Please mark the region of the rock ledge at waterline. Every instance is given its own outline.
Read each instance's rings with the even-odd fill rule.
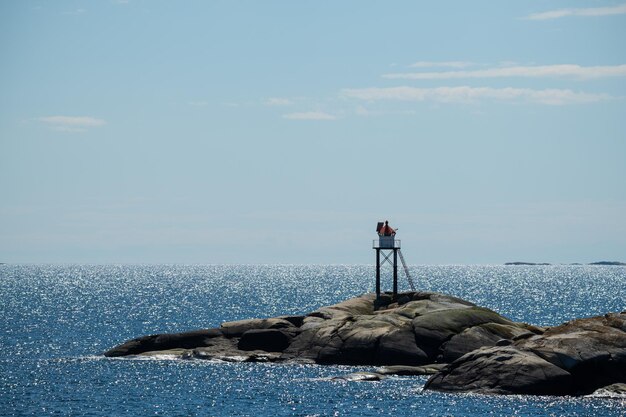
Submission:
[[[362,365],[403,365],[404,374],[411,373],[412,366],[416,373],[434,373],[424,388],[443,391],[500,394],[584,395],[614,383],[626,383],[626,312],[575,320],[548,329],[511,321],[495,312],[456,297],[432,292],[406,292],[398,295],[398,301],[392,303],[389,294],[384,294],[382,306],[374,310],[375,295],[368,294],[319,309],[303,316],[286,316],[225,322],[220,327],[183,333],[145,336],[125,342],[106,352],[104,356],[115,357],[134,355],[174,355],[183,359],[218,359],[228,361],[280,362]],[[389,367],[380,374],[393,373],[393,367]]]

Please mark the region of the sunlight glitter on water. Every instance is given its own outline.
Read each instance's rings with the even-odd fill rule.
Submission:
[[[123,340],[146,334],[179,331],[218,326],[221,322],[239,319],[303,313],[373,290],[373,267],[369,265],[344,266],[275,265],[237,266],[214,265],[170,266],[5,266],[0,267],[0,290],[2,317],[0,324],[0,415],[225,415],[471,415],[529,415],[623,416],[623,402],[596,398],[510,397],[442,394],[421,390],[427,378],[389,378],[377,383],[335,381],[330,378],[359,370],[370,371],[374,368],[303,365],[229,363],[197,360],[183,361],[164,358],[113,360],[98,355]],[[411,266],[411,271],[419,288],[454,294],[502,313],[513,319],[541,325],[553,325],[572,318],[625,310],[626,268],[574,266],[519,267],[499,266]],[[407,282],[401,279],[401,288],[408,288]]]

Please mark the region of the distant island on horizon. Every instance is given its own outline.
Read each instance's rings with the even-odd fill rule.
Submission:
[[[617,261],[598,261],[586,264],[588,265],[611,266],[626,266],[626,263]],[[549,263],[520,262],[508,262],[503,265],[509,265],[518,266],[516,265],[525,266],[523,265],[530,266],[542,266],[553,265]],[[570,263],[569,265],[582,265],[584,264],[578,263]]]

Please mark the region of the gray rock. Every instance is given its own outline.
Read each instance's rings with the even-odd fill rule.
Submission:
[[[321,320],[316,327],[304,329],[307,324],[307,318],[300,334],[293,339],[289,347],[284,351],[283,356],[286,360],[291,360],[296,358],[312,360],[318,363],[333,363],[332,359],[339,353],[339,349],[343,342],[341,338],[337,335],[338,330],[346,324],[347,319],[337,319]]]
[[[129,341],[109,351],[107,355],[122,355],[176,348],[190,349],[202,348],[202,355],[215,358],[227,356],[242,357],[255,350],[281,352],[281,360],[314,361],[318,363],[404,365],[417,365],[430,363],[437,358],[444,342],[457,333],[487,320],[511,323],[495,313],[458,298],[430,292],[408,292],[399,295],[402,303],[393,303],[389,294],[385,294],[385,308],[378,311],[374,310],[374,294],[369,294],[319,309],[305,316],[283,316],[265,319],[250,319],[223,323],[219,329],[206,330],[194,335],[155,335]],[[431,335],[441,332],[440,338],[422,337],[426,334]],[[422,323],[416,328],[415,323]]]
[[[181,333],[146,336],[130,340],[105,352],[106,356],[146,355],[201,359],[266,362],[289,361],[301,363],[418,366],[412,370],[396,371],[421,373],[433,372],[433,362],[451,363],[428,381],[427,388],[448,391],[471,391],[487,393],[552,394],[588,394],[601,387],[626,381],[626,313],[576,320],[548,329],[513,322],[490,310],[451,296],[429,292],[408,292],[399,295],[396,302],[386,293],[376,310],[374,294],[369,294],[319,309],[305,316],[282,316],[273,318],[241,320],[223,323],[220,328]]]
[[[340,303],[330,306],[321,308],[306,315],[312,317],[317,317],[325,319],[334,319],[360,315],[371,315],[374,311],[374,303],[375,295],[371,294],[366,294],[366,295],[344,301]]]
[[[571,374],[530,352],[519,350],[513,347],[490,347],[476,350],[461,357],[430,378],[425,385],[425,389],[454,392],[473,392],[487,394],[525,394],[548,395],[563,395],[571,392],[572,378]]]
[[[241,337],[246,331],[254,329],[283,329],[294,328],[296,327],[289,321],[283,318],[269,318],[267,319],[249,319],[230,322],[225,322],[221,324],[220,329],[226,337]]]
[[[435,374],[448,365],[446,364],[427,364],[429,365],[417,366],[395,365],[382,367],[377,369],[375,372],[384,375],[393,375],[410,376],[431,375]]]
[[[198,348],[186,351],[186,354],[182,357],[186,359],[217,360],[227,362],[276,362],[281,360],[281,354],[276,352],[269,352],[256,350],[254,351],[247,351],[239,350],[235,347],[228,349],[222,350],[210,347],[206,348]]]
[[[542,335],[516,341],[515,346],[531,351],[551,363],[571,373],[574,379],[575,394],[588,394],[600,387],[619,382],[626,382],[626,313],[613,313],[602,316],[574,320],[549,329]]]
[[[149,351],[145,352],[139,354],[139,356],[145,357],[162,358],[166,359],[167,358],[175,358],[186,359],[191,352],[191,350],[180,348],[173,349],[153,351]]]
[[[214,338],[221,338],[223,335],[219,329],[207,329],[188,332],[171,334],[165,334],[145,336],[130,340],[107,351],[103,354],[108,357],[116,357],[140,354],[146,352],[167,350],[180,348],[184,349],[188,349],[201,346],[207,346],[212,344]]]
[[[511,325],[515,324],[489,309],[478,307],[468,307],[466,308],[440,310],[433,312],[424,314],[413,319],[412,324],[415,337],[418,347],[428,354],[432,362],[437,360],[442,345],[453,337],[468,328],[488,323]]]
[[[449,363],[472,351],[481,347],[500,345],[509,345],[512,343],[511,339],[517,336],[529,333],[533,335],[523,324],[509,324],[487,323],[476,326],[470,327],[451,337],[449,341],[443,344],[443,360]]]
[[[377,350],[380,338],[396,329],[394,325],[383,320],[377,320],[377,317],[371,316],[362,316],[352,317],[346,320],[331,333],[329,342],[326,347],[322,348],[318,357],[319,363],[355,364],[373,364],[377,363]],[[328,334],[321,331],[321,335],[324,337]]]
[[[377,373],[371,372],[357,372],[344,375],[330,378],[333,380],[339,380],[352,382],[369,381],[379,381],[385,378],[385,376]]]
[[[376,363],[387,365],[403,364],[408,365],[417,365],[429,363],[429,358],[427,354],[416,345],[412,330],[410,328],[393,330],[381,336],[378,343],[377,354],[377,359]]]
[[[598,389],[588,396],[592,397],[605,398],[626,399],[626,383],[616,383]]]
[[[474,307],[474,305],[468,302],[463,302],[460,300],[453,297],[447,297],[433,296],[432,299],[428,298],[425,298],[409,302],[399,307],[394,313],[413,319],[418,316],[439,311],[455,309],[460,309]]]
[[[486,393],[527,394],[558,395],[556,394],[579,395],[590,394],[599,388],[612,384],[626,382],[626,314],[617,314],[612,313],[604,316],[576,320],[548,329],[544,333],[523,338],[516,338],[511,346],[481,347],[459,358],[428,381],[426,388],[448,391],[472,391]]]
[[[303,323],[300,328],[302,331],[318,327],[323,323],[325,322],[325,319],[324,319],[320,317],[305,317],[303,321]]]

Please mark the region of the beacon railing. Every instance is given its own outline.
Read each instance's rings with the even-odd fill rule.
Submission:
[[[396,239],[392,236],[381,236],[377,239],[373,240],[373,249],[401,249],[401,240]]]

